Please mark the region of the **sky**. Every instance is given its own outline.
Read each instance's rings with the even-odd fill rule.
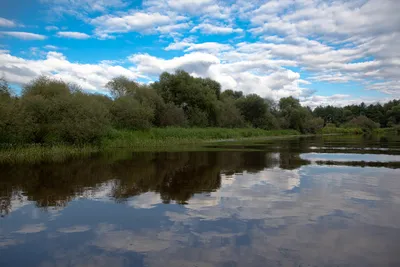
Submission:
[[[164,71],[171,72],[182,69],[197,77],[209,77],[221,83],[223,89],[240,90],[247,94],[254,93],[277,100],[282,97],[293,96],[300,99],[303,104],[313,107],[327,104],[340,106],[363,102],[367,103],[384,102],[400,97],[400,0],[181,0],[2,0],[0,4],[0,73],[17,89],[40,75],[58,78],[78,84],[85,90],[95,93],[108,93],[105,84],[114,77],[122,75],[142,83],[152,83]]]

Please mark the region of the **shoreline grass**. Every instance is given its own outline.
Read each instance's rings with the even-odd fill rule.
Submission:
[[[60,144],[58,145],[49,145],[31,144],[20,146],[9,146],[0,148],[0,163],[14,164],[17,163],[38,163],[47,161],[60,162],[73,158],[82,157],[87,157],[95,153],[104,152],[120,149],[127,149],[133,152],[150,151],[185,151],[189,150],[200,149],[207,144],[218,143],[222,142],[262,140],[275,139],[299,136],[310,136],[308,135],[301,135],[298,131],[292,130],[267,130],[248,128],[233,129],[221,128],[174,128],[153,128],[148,130],[140,131],[115,130],[111,132],[97,145],[89,145],[77,146]],[[322,129],[320,134],[325,135],[359,135],[363,134],[362,129],[356,128],[337,128],[330,127]],[[390,134],[395,133],[398,129],[379,129],[375,134]]]
[[[289,130],[267,130],[246,128],[242,129],[210,128],[153,128],[146,131],[116,131],[111,133],[107,138],[103,139],[101,146],[103,149],[118,148],[131,148],[136,149],[146,147],[166,147],[176,145],[197,145],[206,142],[225,140],[237,140],[249,138],[277,136],[300,135],[299,131]]]
[[[0,163],[7,163],[12,164],[21,162],[34,163],[39,163],[45,161],[53,161],[57,162],[66,160],[70,158],[90,156],[92,153],[107,151],[115,149],[130,149],[133,151],[155,151],[159,149],[164,151],[173,150],[177,150],[177,145],[179,145],[179,149],[187,149],[194,146],[201,147],[202,144],[217,141],[244,140],[265,138],[272,137],[297,136],[301,134],[293,130],[267,130],[247,128],[243,129],[207,128],[153,128],[145,131],[125,131],[114,130],[97,145],[71,146],[73,145],[45,145],[35,144],[20,146],[13,146],[0,149]]]

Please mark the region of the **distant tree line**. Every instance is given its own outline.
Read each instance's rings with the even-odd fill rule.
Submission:
[[[279,102],[263,98],[256,94],[245,95],[240,91],[227,90],[222,92],[220,83],[208,78],[196,78],[183,71],[172,73],[162,73],[158,81],[149,85],[140,84],[123,76],[114,78],[106,84],[112,96],[85,93],[76,85],[45,77],[39,77],[25,86],[19,96],[13,95],[8,83],[2,78],[0,82],[0,143],[7,144],[42,143],[50,144],[59,143],[81,144],[98,142],[113,129],[143,130],[153,127],[214,127],[235,128],[252,127],[266,129],[292,129],[304,133],[316,133],[327,124],[336,125],[378,127],[390,127],[400,123],[400,101],[396,100],[383,105],[353,105],[342,108],[330,106],[317,108],[313,111],[308,107],[302,107],[298,99],[291,97],[282,98]]]

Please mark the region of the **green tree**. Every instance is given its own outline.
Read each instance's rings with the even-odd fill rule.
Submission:
[[[293,129],[299,131],[303,133],[305,132],[305,123],[310,115],[308,109],[301,106],[299,100],[292,97],[287,97],[285,98],[281,98],[279,102],[279,106],[281,114],[282,119],[282,123],[285,128]]]
[[[137,130],[142,129],[147,129],[151,127],[154,119],[154,110],[150,106],[141,103],[132,97],[128,96],[123,96],[125,97],[120,97],[115,100],[111,108],[111,112],[113,119],[114,125],[118,128]]]
[[[219,84],[208,79],[196,78],[190,76],[187,72],[179,70],[174,74],[166,73],[162,73],[158,82],[156,82],[152,85],[157,91],[159,95],[163,98],[165,103],[173,103],[177,106],[183,108],[188,119],[191,124],[196,121],[199,121],[204,127],[204,113],[207,119],[207,125],[216,125],[217,116],[216,112],[218,99],[220,88]],[[191,116],[196,116],[196,118],[191,118]],[[200,116],[203,119],[199,120]]]
[[[177,106],[172,103],[167,103],[164,108],[162,113],[160,115],[160,126],[164,127],[169,126],[178,126],[182,127],[187,125],[187,119],[185,113],[183,109]]]
[[[108,88],[111,94],[114,98],[124,97],[129,95],[133,96],[134,95],[136,91],[140,86],[137,82],[130,80],[125,76],[119,76],[114,78],[106,84],[106,88]]]
[[[306,133],[310,133],[315,134],[319,132],[324,126],[324,120],[325,119],[312,117],[310,115],[306,121],[305,123],[304,130]]]
[[[372,132],[373,129],[379,128],[379,124],[373,121],[365,116],[359,116],[354,118],[346,124],[346,127],[357,127],[361,128],[364,132]]]
[[[228,89],[230,90],[225,90],[221,95],[221,99],[231,98],[236,100],[242,97],[243,97],[243,92],[241,91],[235,91]]]
[[[394,106],[387,112],[388,122],[388,126],[400,125],[400,104],[399,104],[395,106]]]
[[[245,126],[245,122],[244,118],[241,114],[240,111],[235,104],[235,101],[231,98],[226,98],[223,100],[218,102],[218,125],[219,127],[230,128],[238,128],[243,127]]]
[[[266,119],[267,107],[266,103],[263,98],[255,94],[251,94],[244,97],[240,98],[236,101],[236,105],[247,122],[249,122],[253,127],[263,128],[265,125]]]

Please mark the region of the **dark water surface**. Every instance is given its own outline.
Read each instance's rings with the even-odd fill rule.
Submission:
[[[332,137],[316,137],[237,144],[231,143],[222,147],[209,146],[210,151],[162,153],[135,153],[121,152],[58,163],[34,165],[0,165],[0,266],[97,266],[198,266],[288,266],[292,267],[349,266],[400,266],[400,139],[394,138]]]

